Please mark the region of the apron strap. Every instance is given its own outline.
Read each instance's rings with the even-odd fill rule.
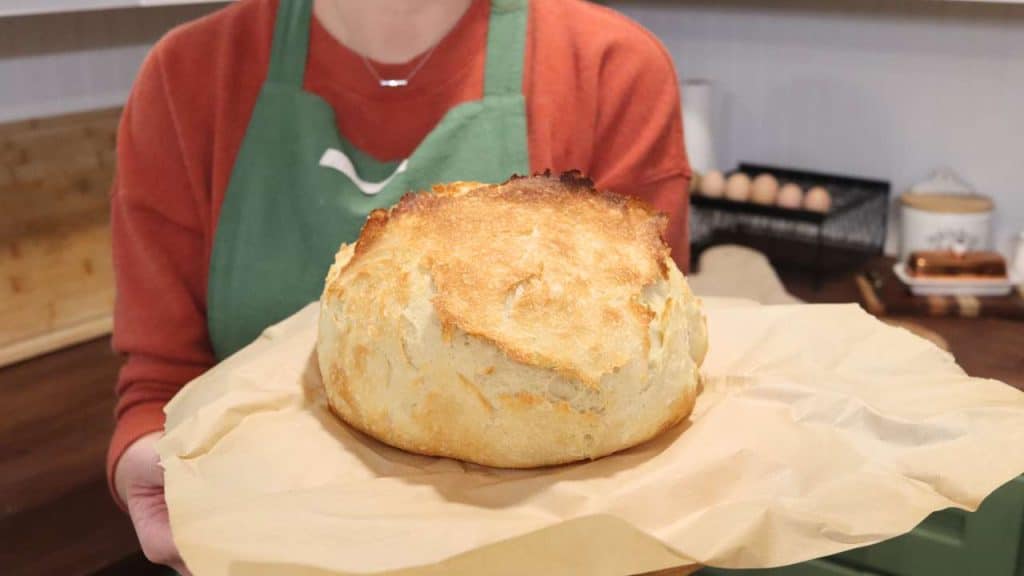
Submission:
[[[308,49],[312,9],[312,0],[279,0],[278,4],[267,81],[302,88]]]
[[[522,92],[523,63],[525,55],[525,43],[527,28],[528,0],[492,0],[487,41],[484,86],[484,96],[518,94]]]

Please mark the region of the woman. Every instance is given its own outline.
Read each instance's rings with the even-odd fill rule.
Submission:
[[[452,180],[502,181],[513,173],[580,168],[601,187],[641,197],[670,215],[668,241],[681,268],[687,267],[686,192],[689,174],[684,151],[677,86],[670,58],[651,35],[612,11],[578,0],[244,0],[172,32],[154,48],[141,70],[122,118],[112,212],[117,288],[114,345],[127,358],[118,382],[118,422],[107,459],[116,499],[128,509],[148,559],[184,570],[170,537],[154,441],[163,426],[162,407],[182,385],[318,296],[324,272],[340,242],[354,240],[368,211],[394,203],[405,192]]]

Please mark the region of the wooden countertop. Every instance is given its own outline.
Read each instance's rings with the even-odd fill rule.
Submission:
[[[146,574],[130,524],[109,498],[104,475],[104,455],[113,424],[113,388],[119,360],[110,350],[109,339],[100,339],[0,369],[0,525],[0,562],[7,576],[27,575]],[[1024,391],[1024,323],[1002,320],[916,317],[906,318],[939,334],[947,340],[953,354],[970,375],[999,379]],[[782,278],[791,293],[809,302],[848,302],[857,300],[857,290],[851,277],[829,280],[816,292],[811,278],[784,272]]]
[[[961,367],[972,376],[997,379],[1024,391],[1024,322],[993,318],[970,318],[914,316],[895,316],[886,318],[913,323],[935,332],[947,341],[951,352]],[[797,297],[808,302],[821,303],[858,302],[859,294],[855,282],[851,276],[827,279],[819,289],[815,290],[813,278],[796,272],[780,271],[780,276],[788,291]]]
[[[111,500],[106,483],[104,465],[106,448],[113,426],[113,386],[120,361],[110,350],[109,339],[99,339],[0,369],[0,543],[0,565],[5,575],[70,575],[91,574],[139,551],[131,524]]]

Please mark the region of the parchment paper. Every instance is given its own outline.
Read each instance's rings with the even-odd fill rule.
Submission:
[[[951,506],[974,509],[988,493],[1024,471],[1024,394],[999,382],[967,377],[947,353],[906,331],[884,325],[852,305],[761,306],[708,299],[710,352],[705,364],[705,389],[690,420],[645,445],[594,462],[530,471],[502,471],[400,452],[350,430],[326,410],[314,356],[317,304],[268,330],[260,339],[186,387],[168,406],[166,435],[160,443],[172,529],[184,559],[197,576],[287,574],[628,574],[696,563],[725,567],[767,567],[798,562],[881,541],[908,531],[931,512]]]

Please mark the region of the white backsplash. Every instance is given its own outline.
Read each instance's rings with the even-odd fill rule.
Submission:
[[[939,166],[950,165],[978,190],[996,200],[997,247],[1008,253],[1012,235],[1024,228],[1024,7],[902,0],[781,0],[769,2],[715,0],[656,2],[619,1],[609,3],[656,33],[673,56],[682,78],[709,78],[715,85],[715,147],[721,168],[732,168],[740,161],[751,161],[891,180],[895,196]]]

